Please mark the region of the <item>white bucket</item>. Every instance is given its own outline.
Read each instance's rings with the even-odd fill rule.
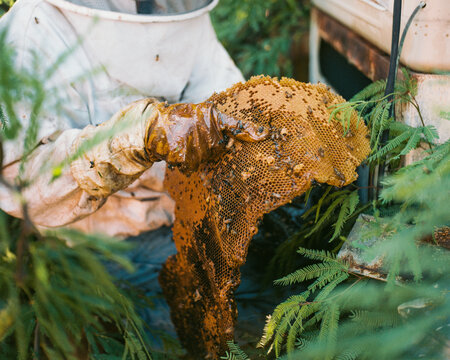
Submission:
[[[426,0],[426,7],[420,10],[408,31],[401,56],[401,62],[406,66],[414,70],[429,73],[450,71],[450,0]],[[313,0],[314,5],[378,47],[389,54],[391,46],[393,7],[394,0]],[[409,17],[420,2],[419,0],[403,0],[401,27],[402,31]]]

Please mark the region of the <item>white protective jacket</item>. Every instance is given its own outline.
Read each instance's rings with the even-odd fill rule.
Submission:
[[[19,0],[0,21],[0,28],[9,27],[8,38],[17,50],[19,66],[31,66],[31,51],[35,51],[44,63],[52,64],[60,54],[74,46],[78,36],[82,36],[83,42],[60,67],[56,77],[68,101],[64,102],[64,116],[43,115],[40,119],[39,144],[25,168],[25,176],[33,181],[33,185],[26,189],[24,195],[28,203],[29,214],[36,224],[46,227],[57,227],[66,225],[89,232],[100,232],[116,236],[129,236],[170,224],[173,219],[173,202],[163,190],[165,163],[157,163],[129,187],[106,198],[94,198],[79,188],[68,166],[57,180],[50,182],[50,173],[41,173],[43,164],[57,164],[68,155],[74,140],[85,126],[99,124],[107,120],[117,111],[132,101],[145,97],[159,97],[171,102],[202,102],[215,91],[220,91],[243,79],[241,74],[217,39],[207,13],[216,5],[218,0],[153,0],[153,8],[157,15],[136,15],[136,2],[131,0]],[[18,173],[22,139],[4,144],[4,165],[3,174],[11,183]],[[0,208],[14,216],[21,216],[20,204],[5,187],[0,186]],[[19,109],[20,117],[26,127],[30,110],[25,106]]]

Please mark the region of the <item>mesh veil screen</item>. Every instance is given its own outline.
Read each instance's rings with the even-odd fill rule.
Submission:
[[[314,181],[339,186],[347,185],[356,179],[355,169],[370,152],[366,128],[362,121],[356,126],[357,118],[355,113],[349,131],[344,137],[341,123],[328,121],[330,105],[343,102],[342,98],[328,91],[324,85],[311,85],[284,78],[280,80],[268,77],[255,77],[244,83],[240,83],[221,93],[213,95],[210,99],[220,111],[244,120],[249,120],[270,128],[270,138],[258,143],[242,143],[238,141],[228,144],[228,150],[216,163],[205,165],[189,177],[176,170],[168,171],[165,184],[176,203],[175,220],[173,232],[178,253],[167,260],[160,275],[160,282],[171,309],[171,316],[183,345],[199,359],[205,355],[215,359],[226,350],[226,341],[232,339],[237,314],[233,293],[240,281],[239,267],[244,264],[250,240],[257,233],[257,225],[262,216],[305,192]]]

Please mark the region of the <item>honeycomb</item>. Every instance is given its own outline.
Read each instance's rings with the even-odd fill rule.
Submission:
[[[251,238],[257,233],[259,222],[264,215],[305,192],[315,181],[340,187],[353,182],[357,177],[355,169],[370,152],[367,129],[362,121],[358,122],[356,112],[352,117],[349,131],[344,134],[342,126],[338,121],[329,121],[330,106],[343,102],[343,98],[332,93],[323,85],[312,85],[285,78],[279,79],[261,76],[252,78],[244,83],[239,83],[225,91],[211,96],[208,101],[213,102],[219,111],[243,120],[249,120],[270,129],[270,136],[264,141],[251,143],[230,140],[223,155],[213,163],[203,165],[194,173],[187,175],[176,169],[169,170],[166,177],[166,186],[176,204],[173,234],[178,253],[167,260],[160,274],[160,282],[171,310],[171,316],[182,344],[196,359],[204,357],[216,359],[226,351],[226,341],[232,340],[237,314],[233,293],[240,283],[240,266],[244,264]]]

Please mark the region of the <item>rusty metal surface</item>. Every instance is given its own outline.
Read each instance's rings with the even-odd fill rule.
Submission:
[[[369,215],[361,214],[358,218],[353,227],[344,244],[338,254],[338,258],[345,261],[349,264],[349,270],[356,274],[382,281],[386,281],[387,273],[384,267],[384,254],[381,254],[369,261],[365,258],[363,248],[371,248],[377,243],[383,242],[388,239],[388,235],[375,236],[368,238],[364,238],[363,234],[368,231],[371,223],[375,221],[374,217]],[[433,248],[440,252],[442,248],[450,250],[450,227],[445,226],[435,230],[434,234],[425,237],[421,239],[421,244],[437,245]],[[399,279],[405,279],[409,277],[405,274],[401,274]]]
[[[389,57],[380,50],[340,23],[325,13],[314,7],[313,11],[317,17],[320,37],[327,42],[337,51],[341,54],[353,65],[366,76],[373,81],[384,78],[387,78],[389,66]]]
[[[370,262],[365,259],[364,260],[362,248],[357,246],[362,233],[367,229],[374,220],[372,216],[361,214],[358,218],[346,241],[339,252],[338,257],[339,259],[344,260],[349,264],[349,270],[354,273],[367,277],[383,281],[386,281],[387,273],[382,269],[383,265],[383,255],[377,257]],[[372,246],[377,242],[383,240],[377,237],[373,237],[363,241],[363,245],[370,248]]]

